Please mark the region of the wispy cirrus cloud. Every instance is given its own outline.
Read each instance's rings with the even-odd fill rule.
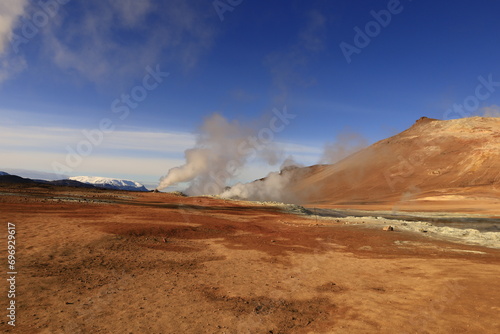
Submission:
[[[113,156],[97,154],[89,157],[76,169],[69,176],[83,175],[113,177],[123,177],[137,180],[155,182],[165,169],[174,167],[183,161],[182,159],[167,159],[153,157],[139,158],[122,154]],[[5,152],[0,149],[0,153],[2,157],[0,164],[0,170],[4,169],[10,171],[17,169],[26,169],[52,173],[54,171],[49,167],[52,161],[61,159],[63,155],[52,152],[41,152],[37,150],[23,151],[24,152],[8,151]],[[59,177],[54,177],[61,179],[61,174]]]
[[[132,151],[149,152],[155,152],[167,155],[183,154],[184,150],[194,144],[194,136],[188,133],[176,132],[129,131],[114,131],[111,133],[107,134],[98,147],[101,151],[110,153],[117,152],[128,152],[129,155],[133,155]],[[46,151],[56,151],[64,149],[65,145],[70,145],[86,138],[81,129],[58,127],[14,126],[5,127],[0,125],[0,149],[5,150],[29,150],[38,149]]]
[[[155,181],[164,173],[165,169],[170,169],[183,163],[184,151],[194,145],[196,139],[194,134],[183,132],[165,132],[151,131],[147,129],[135,129],[134,131],[128,130],[116,130],[106,136],[91,155],[85,157],[82,164],[73,170],[72,174],[76,174],[119,177],[121,175],[130,175],[141,180]],[[68,153],[67,146],[73,147],[79,142],[86,139],[81,129],[62,127],[51,127],[27,126],[18,124],[0,125],[0,168],[21,168],[52,172],[52,162],[57,161],[64,161]],[[289,142],[276,143],[283,148],[285,154],[292,155],[303,164],[312,164],[316,162],[321,154],[321,150],[314,146],[301,145]],[[269,172],[273,169],[257,160],[249,165],[247,169],[238,176],[238,181],[250,181],[260,177],[264,171]]]
[[[201,56],[211,48],[217,33],[218,22],[210,9],[211,3],[201,0],[186,1],[178,0],[165,1],[153,0],[102,0],[72,1],[59,6],[50,13],[45,10],[42,2],[30,2],[26,0],[1,0],[0,5],[0,83],[8,79],[14,74],[26,69],[34,55],[25,55],[27,39],[22,36],[27,24],[36,30],[36,36],[30,36],[29,42],[36,37],[35,47],[39,48],[37,63],[45,66],[54,65],[68,75],[78,79],[82,78],[103,87],[116,86],[121,89],[143,73],[145,67],[152,64],[162,64],[184,71],[192,69],[198,62]],[[46,19],[40,27],[34,20],[35,14]],[[24,40],[21,45],[10,42],[16,37]]]
[[[76,3],[69,11],[69,15],[61,16],[44,35],[44,52],[53,63],[64,71],[74,72],[92,82],[99,84],[117,83],[134,77],[141,74],[148,64],[162,63],[188,70],[197,64],[200,56],[212,46],[216,33],[212,23],[213,15],[208,15],[204,7],[211,5],[200,0],[190,1],[173,0],[168,2],[148,0],[141,1],[96,0]]]
[[[71,174],[77,174],[120,177],[125,174],[143,180],[156,181],[166,168],[171,168],[182,162],[182,156],[185,149],[193,145],[194,141],[194,136],[188,133],[178,132],[157,132],[145,130],[129,131],[117,130],[106,135],[91,155],[85,157],[82,163],[73,170]],[[0,126],[0,170],[4,168],[31,169],[41,171],[53,172],[52,165],[54,161],[65,161],[69,151],[66,147],[73,147],[86,138],[81,129],[62,127],[48,127],[13,125]]]

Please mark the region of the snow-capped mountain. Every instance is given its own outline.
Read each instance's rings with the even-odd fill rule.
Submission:
[[[69,179],[92,185],[103,188],[110,189],[122,190],[137,191],[148,191],[145,186],[137,182],[129,180],[118,179],[102,177],[80,176],[70,177]]]

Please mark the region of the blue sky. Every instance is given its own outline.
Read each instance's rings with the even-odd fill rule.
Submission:
[[[490,0],[442,2],[420,0],[384,1],[324,1],[174,0],[170,1],[96,0],[44,0],[38,1],[4,0],[0,6],[0,168],[19,168],[53,172],[55,161],[67,166],[66,175],[90,175],[128,178],[153,184],[171,168],[184,162],[183,152],[194,145],[196,131],[205,119],[216,111],[231,120],[259,128],[266,125],[274,108],[287,110],[297,116],[273,140],[297,161],[309,165],[319,162],[325,144],[334,142],[342,132],[357,133],[371,143],[405,130],[421,115],[441,119],[461,117],[455,112],[447,112],[456,104],[470,103],[463,116],[479,115],[500,105],[500,88],[494,85],[500,81],[499,2]],[[65,161],[69,150],[86,138],[82,131],[98,130],[103,119],[112,121],[113,130],[98,137],[89,154],[69,167]],[[251,180],[278,168],[254,161],[238,175],[237,180]],[[126,118],[113,107],[113,102],[134,93],[138,97]],[[342,43],[358,50],[346,57],[341,47]],[[477,97],[477,86],[489,81],[491,86],[480,88],[481,98]],[[158,82],[151,76],[150,71],[161,73]],[[359,29],[365,36],[355,42]]]

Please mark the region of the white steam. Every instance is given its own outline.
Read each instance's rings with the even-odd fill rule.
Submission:
[[[320,163],[333,164],[362,149],[368,146],[368,140],[361,135],[360,134],[348,131],[344,131],[337,135],[334,143],[328,143],[325,145],[323,154],[320,160]]]
[[[159,190],[184,182],[189,182],[189,187],[185,192],[189,195],[201,195],[216,194],[226,198],[260,201],[272,201],[299,204],[305,200],[315,189],[308,189],[304,193],[304,186],[296,189],[303,189],[300,194],[293,191],[312,170],[296,163],[291,156],[283,162],[279,172],[272,172],[262,179],[247,183],[239,183],[231,187],[226,187],[229,182],[251,159],[258,157],[272,165],[276,164],[281,158],[279,152],[271,141],[263,142],[259,132],[249,127],[245,127],[236,122],[230,122],[219,114],[215,114],[205,120],[200,130],[195,147],[185,151],[186,164],[170,169],[168,173],[160,179]],[[345,132],[338,135],[334,143],[326,145],[321,159],[322,163],[334,163],[342,159],[366,146],[367,142],[361,135]]]
[[[236,122],[230,122],[219,114],[213,114],[202,126],[194,148],[185,151],[186,164],[170,169],[167,175],[162,177],[158,189],[163,189],[182,182],[190,182],[190,187],[185,191],[189,195],[220,194],[226,186],[227,182],[239,172],[248,160],[258,156],[271,163],[277,161],[279,152],[271,142],[263,142],[257,138],[255,130],[249,127],[245,127]]]
[[[273,201],[286,203],[301,204],[305,201],[307,201],[307,197],[316,191],[315,189],[308,189],[299,193],[295,189],[294,184],[300,184],[310,171],[294,161],[290,156],[281,166],[281,171],[269,173],[265,178],[244,184],[240,183],[224,191],[220,197],[260,201]],[[367,146],[368,142],[364,137],[359,134],[352,132],[345,131],[337,135],[335,142],[326,144],[319,163],[333,164],[362,149]]]
[[[494,117],[496,118],[500,117],[500,106],[495,105],[491,105],[491,106],[484,107],[479,110],[479,114],[483,117]]]
[[[259,201],[273,201],[278,202],[300,204],[300,199],[292,190],[289,185],[301,175],[300,169],[301,165],[296,164],[290,156],[282,165],[280,172],[270,172],[265,178],[252,182],[243,184],[239,183],[228,189],[221,194],[221,197]]]

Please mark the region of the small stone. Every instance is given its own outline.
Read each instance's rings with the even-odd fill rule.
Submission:
[[[385,226],[383,229],[383,231],[394,231],[394,228],[391,226]]]

